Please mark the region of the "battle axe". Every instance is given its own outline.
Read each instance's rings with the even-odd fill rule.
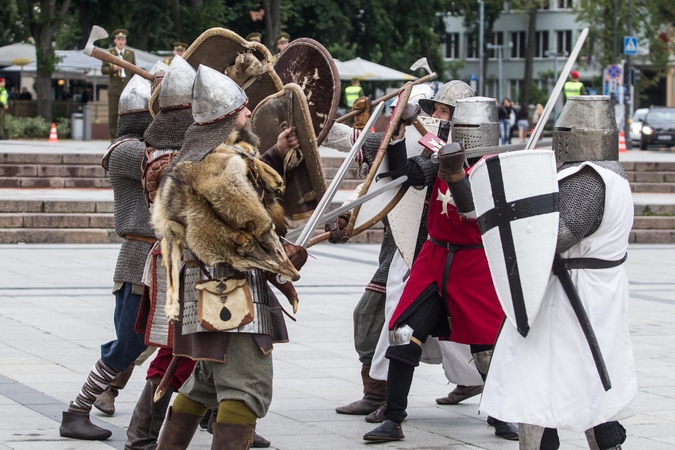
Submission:
[[[84,53],[89,56],[93,57],[102,61],[111,63],[119,66],[152,82],[153,80],[153,75],[131,63],[98,48],[93,45],[95,41],[106,38],[110,35],[101,27],[94,25],[92,28],[88,41],[84,49]]]

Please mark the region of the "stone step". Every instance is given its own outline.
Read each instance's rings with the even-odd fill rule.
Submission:
[[[675,172],[651,171],[647,171],[643,172],[626,172],[629,182],[651,183],[675,183]]]
[[[88,154],[66,153],[62,154],[58,153],[0,153],[0,165],[10,164],[19,164],[24,165],[28,164],[37,165],[88,165],[97,166],[102,169],[101,165],[101,161],[103,154]]]
[[[87,214],[69,213],[65,214],[61,213],[0,213],[0,228],[114,228],[114,217],[112,213],[99,213]]]
[[[4,200],[0,202],[0,213],[110,213],[114,212],[114,205],[112,201],[88,201],[66,200]]]
[[[634,216],[675,216],[675,204],[634,204]]]
[[[110,189],[112,186],[109,178],[63,178],[59,177],[53,178],[46,178],[18,177],[14,178],[0,177],[0,188],[84,188],[88,189],[99,188],[103,188]]]
[[[666,162],[662,161],[658,162],[642,162],[636,161],[634,162],[623,162],[621,163],[624,168],[625,172],[675,172],[675,162]]]
[[[675,182],[669,183],[664,182],[654,183],[642,183],[632,182],[630,184],[632,192],[641,193],[675,193]]]
[[[633,230],[642,229],[668,229],[675,230],[675,216],[636,216],[634,219]]]
[[[634,243],[675,243],[675,230],[672,229],[668,230],[632,230],[629,237],[629,242]]]
[[[118,236],[113,229],[75,228],[0,228],[0,244],[35,243],[82,243],[89,244],[112,243],[119,243],[124,240]]]
[[[107,176],[107,172],[99,165],[48,164],[38,164],[34,165],[18,164],[2,164],[0,167],[0,177],[82,177],[86,178],[99,177],[103,178]]]

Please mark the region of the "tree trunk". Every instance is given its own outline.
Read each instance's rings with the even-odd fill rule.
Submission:
[[[183,34],[182,18],[181,15],[180,0],[171,0],[171,13],[172,19],[174,23],[176,34],[184,43],[189,40]]]
[[[45,22],[34,25],[33,30],[33,36],[35,41],[37,65],[36,82],[36,86],[38,113],[47,123],[52,123],[52,97],[51,76],[55,68],[56,62],[55,52],[52,46],[53,30],[49,22]]]
[[[265,41],[264,43],[273,54],[276,54],[275,44],[275,40],[280,31],[280,14],[281,0],[262,0],[263,7],[265,12],[264,16],[265,24]]]
[[[523,106],[527,107],[530,102],[530,97],[533,80],[533,62],[536,46],[536,32],[537,6],[536,2],[528,2],[528,25],[527,42],[523,85],[521,91],[520,101],[521,107]]]

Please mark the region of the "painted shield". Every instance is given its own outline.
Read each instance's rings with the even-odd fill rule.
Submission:
[[[249,100],[247,106],[252,111],[260,101],[269,96],[280,91],[283,85],[273,68],[271,55],[267,48],[261,43],[247,41],[232,31],[221,28],[211,28],[200,35],[186,51],[183,57],[188,62],[197,70],[200,63],[224,73],[237,82],[244,90]]]
[[[551,272],[556,247],[558,230],[558,190],[555,155],[551,150],[530,150],[505,153],[482,160],[474,166],[469,178],[477,216],[494,285],[505,314],[523,337],[527,336],[531,324],[538,314]]]
[[[397,247],[408,267],[412,267],[417,245],[423,213],[425,201],[427,194],[427,189],[408,189],[400,200],[387,215],[391,231]],[[427,150],[418,141],[429,132],[437,136],[444,133],[440,130],[441,120],[425,116],[419,116],[416,125],[411,125],[406,128],[406,145],[408,157],[418,156]],[[449,132],[449,122],[444,122],[448,125],[444,131]]]
[[[409,81],[399,93],[397,104],[393,111],[383,139],[379,147],[371,169],[366,178],[361,189],[359,196],[364,196],[369,192],[383,187],[392,181],[391,177],[377,177],[389,171],[388,162],[386,152],[396,127],[408,102],[412,86]],[[405,185],[399,188],[390,189],[378,196],[354,208],[350,221],[346,229],[347,235],[351,237],[357,235],[373,226],[388,214],[391,210],[400,200],[408,189]]]
[[[287,217],[296,220],[308,217],[315,208],[326,190],[326,182],[310,115],[310,111],[303,90],[297,84],[291,83],[284,86],[281,92],[272,95],[261,101],[252,113],[251,118],[252,131],[261,139],[260,149],[268,149],[275,145],[278,135],[284,130],[290,127],[295,127],[300,147],[297,153],[288,155],[285,162],[286,167],[284,176],[286,184],[286,188],[280,201]]]
[[[333,124],[341,93],[341,84],[337,68],[331,55],[319,42],[308,38],[300,38],[292,41],[279,56],[274,65],[274,69],[283,83],[283,84],[294,83],[301,87],[306,96],[318,145],[324,140]]]

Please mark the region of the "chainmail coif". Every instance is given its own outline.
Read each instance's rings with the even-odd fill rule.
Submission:
[[[123,139],[130,138],[142,139],[145,131],[153,119],[151,113],[148,111],[144,111],[140,112],[136,112],[123,114],[119,115],[118,126],[118,133],[117,138],[114,143]]]
[[[194,123],[190,125],[185,134],[183,145],[177,155],[172,161],[167,171],[171,171],[174,166],[180,162],[185,161],[192,161],[196,162],[200,161],[207,155],[217,146],[222,143],[235,128],[235,124],[238,116],[234,115],[225,119],[206,125],[197,125]]]
[[[600,174],[590,167],[585,167],[576,173],[559,181],[559,206],[560,210],[558,239],[556,252],[561,253],[565,252],[585,238],[594,233],[600,226],[604,215],[605,187],[604,182]],[[597,165],[613,172],[627,179],[624,169],[618,161],[592,161]],[[570,162],[562,165],[558,170],[562,170],[569,167],[578,166],[582,162]]]
[[[183,144],[187,130],[193,122],[191,108],[181,108],[183,109],[166,110],[162,110],[157,114],[152,122],[148,127],[144,135],[146,144],[157,149],[172,149],[177,150],[181,148]]]

